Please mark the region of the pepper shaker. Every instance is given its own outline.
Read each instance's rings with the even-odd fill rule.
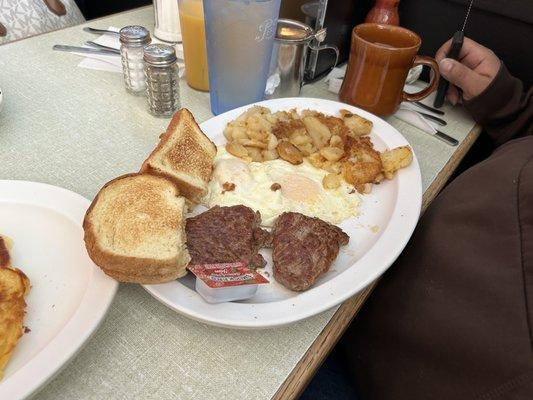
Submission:
[[[149,110],[152,115],[165,117],[173,115],[174,111],[180,107],[179,92],[179,68],[177,64],[177,59],[174,47],[162,44],[150,44],[144,48],[144,55],[145,71],[148,99]]]
[[[143,52],[143,47],[151,42],[150,32],[145,27],[133,25],[124,27],[120,30],[119,35],[121,46],[121,58],[125,84],[127,91],[135,95],[144,95],[146,91],[146,85],[144,73]]]

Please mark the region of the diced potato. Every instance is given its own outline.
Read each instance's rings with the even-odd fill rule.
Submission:
[[[251,140],[252,139],[264,142],[268,140],[269,136],[269,135],[268,131],[264,130],[260,130],[250,129],[246,132]],[[235,138],[235,133],[234,136]]]
[[[327,126],[332,135],[337,135],[341,137],[346,136],[349,130],[346,126],[344,122],[341,118],[330,116],[322,116],[318,118],[320,122]]]
[[[321,123],[316,117],[312,116],[307,117],[303,118],[303,122],[316,147],[319,149],[327,145],[331,136],[331,133],[327,126]]]
[[[248,137],[246,130],[244,127],[234,127],[232,131],[232,138],[233,140],[242,139],[247,139]]]
[[[248,156],[248,152],[246,148],[242,145],[238,143],[234,142],[230,142],[226,144],[226,150],[231,154],[237,157],[242,158],[247,158]]]
[[[265,113],[264,118],[272,125],[273,125],[278,122],[278,118],[273,114],[270,113],[266,114]]]
[[[303,155],[308,156],[316,152],[316,148],[311,144],[313,143],[304,143],[306,144],[296,145],[296,146],[302,153]]]
[[[337,147],[343,149],[344,147],[344,143],[342,139],[339,135],[332,135],[329,142],[330,146]]]
[[[412,151],[410,147],[406,146],[402,146],[391,150],[387,150],[379,154],[382,162],[383,167],[383,171],[387,179],[391,179],[386,175],[393,176],[394,172],[411,164],[413,157]]]
[[[288,121],[289,119],[289,113],[288,113],[285,111],[278,111],[272,114],[272,119],[276,121],[276,122],[281,121]]]
[[[293,133],[290,137],[290,142],[296,146],[308,143],[311,143],[312,140],[311,137],[306,134],[299,131]]]
[[[261,149],[267,149],[267,143],[252,139],[241,139],[237,140],[237,142],[244,146],[249,147],[255,147]]]
[[[358,115],[350,113],[345,110],[341,110],[342,117],[345,124],[349,130],[349,134],[354,137],[366,135],[370,134],[373,126],[372,122]]]
[[[321,168],[328,172],[336,174],[340,174],[342,169],[342,166],[340,162],[329,161],[325,161],[322,165],[322,167]]]
[[[246,120],[249,116],[248,111],[245,111],[234,120],[233,123],[238,122],[245,122]]]
[[[263,161],[262,154],[260,149],[255,147],[246,147],[248,154],[251,157],[252,161],[258,162],[262,162]]]
[[[344,180],[350,184],[355,186],[367,183],[374,182],[376,178],[382,171],[381,162],[377,161],[368,162],[370,161],[359,161],[356,163],[352,163],[348,161],[344,161],[342,164],[342,172]]]
[[[261,115],[253,115],[247,119],[246,123],[248,127],[251,131],[255,131],[259,132],[264,131],[265,133],[270,130],[271,126],[269,122]],[[249,131],[248,134],[251,136]]]
[[[289,142],[284,140],[284,141],[279,142],[277,149],[280,157],[281,158],[293,164],[301,164],[303,161],[303,156],[299,149]]]
[[[229,125],[224,129],[223,134],[227,141],[232,141],[233,139],[233,127]]]
[[[274,160],[280,158],[276,149],[272,149],[270,150],[262,150],[261,153],[263,160],[264,161]]]
[[[254,115],[260,114],[266,114],[270,112],[270,110],[266,107],[256,105],[250,108],[246,111],[247,115],[248,118]]]
[[[335,189],[341,186],[341,178],[339,175],[330,173],[323,178],[322,183],[324,188],[329,189]]]
[[[306,110],[302,110],[301,114],[302,118],[308,117],[309,116],[316,117],[322,115],[324,115],[315,110],[305,109]]]
[[[329,161],[337,161],[341,159],[344,154],[344,150],[337,147],[335,147],[328,146],[320,149],[319,151],[322,156]]]
[[[278,144],[278,141],[275,135],[273,134],[269,134],[267,145],[267,149],[270,150],[275,150]]]
[[[308,158],[309,162],[316,168],[322,168],[326,160],[319,152],[318,152],[311,154]]]

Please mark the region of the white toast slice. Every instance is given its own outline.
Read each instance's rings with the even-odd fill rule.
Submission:
[[[217,151],[216,147],[206,135],[202,132],[191,113],[186,109],[180,109],[173,117],[166,131],[161,137],[160,142],[142,165],[141,172],[165,176],[175,181],[182,195],[193,203],[199,203],[201,198],[207,193],[207,185],[210,179],[213,167],[213,162]]]
[[[185,275],[190,256],[186,248],[185,219],[186,205],[185,198],[179,196],[179,190],[174,182],[164,177],[146,174],[127,174],[108,182],[100,191],[87,211],[83,225],[85,233],[84,239],[89,256],[107,274],[123,282],[148,283],[159,283],[171,281]]]

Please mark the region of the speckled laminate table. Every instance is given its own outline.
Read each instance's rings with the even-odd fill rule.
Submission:
[[[46,400],[97,399],[248,399],[293,398],[297,396],[353,317],[372,288],[367,289],[338,307],[306,320],[283,328],[258,331],[238,331],[211,327],[180,316],[156,301],[138,285],[122,285],[103,323],[84,348],[56,377],[35,394],[34,398]],[[0,47],[0,85],[5,95],[5,105],[0,114],[0,179],[24,179],[58,185],[92,198],[104,183],[120,174],[136,170],[166,127],[168,120],[153,118],[145,110],[145,99],[125,94],[121,75],[78,68],[79,58],[75,55],[51,51],[53,43],[79,45],[92,37],[78,26],[20,41]],[[434,198],[480,131],[461,110],[445,108],[448,126],[443,130],[461,140],[460,147],[453,148],[392,117],[388,120],[408,139],[418,156],[422,172],[425,207]],[[150,6],[88,23],[96,27],[121,26],[138,23],[153,29],[153,12]],[[200,122],[211,117],[208,94],[192,90],[182,83],[182,104],[191,110]],[[336,99],[322,82],[303,87],[302,96]]]

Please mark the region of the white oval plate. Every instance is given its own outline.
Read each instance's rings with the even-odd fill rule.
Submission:
[[[90,201],[75,193],[55,186],[32,182],[0,180],[0,232],[13,239],[12,264],[22,270],[31,280],[31,289],[26,299],[28,309],[23,323],[32,331],[22,336],[5,370],[4,378],[0,382],[0,399],[24,399],[45,383],[77,352],[99,325],[114,297],[118,286],[117,282],[105,275],[89,258],[84,248],[82,222]]]
[[[288,290],[274,281],[272,273],[271,250],[262,251],[269,264],[267,268],[270,284],[260,285],[257,294],[247,301],[210,304],[204,301],[194,290],[194,278],[189,274],[180,280],[158,285],[145,285],[146,290],[158,300],[180,313],[199,321],[224,327],[253,329],[273,327],[288,324],[312,316],[337,305],[357,293],[385,272],[403,250],[415,227],[419,217],[422,196],[421,177],[418,161],[415,156],[412,165],[398,172],[393,180],[374,186],[371,194],[362,196],[361,215],[339,224],[350,237],[350,243],[342,248],[339,256],[330,269],[309,290],[299,293]],[[345,109],[371,120],[374,124],[371,137],[377,149],[381,150],[409,144],[405,138],[393,127],[381,119],[363,110],[339,102],[308,98],[286,98],[258,102],[274,111],[293,108],[318,110],[326,114],[338,115],[340,109]],[[226,142],[222,132],[226,124],[251,106],[245,106],[215,117],[201,124],[202,129],[218,146]]]

